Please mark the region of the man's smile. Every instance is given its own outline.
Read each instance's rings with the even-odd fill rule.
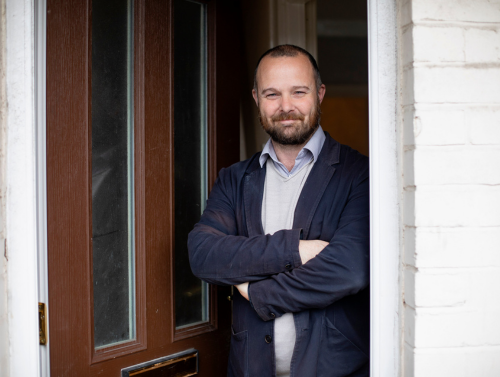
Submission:
[[[297,121],[295,120],[291,119],[293,120],[286,120],[278,121],[278,123],[282,123],[281,124],[286,126],[288,125],[292,125]]]

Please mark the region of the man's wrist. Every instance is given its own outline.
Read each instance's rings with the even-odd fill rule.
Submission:
[[[248,290],[249,284],[247,281],[246,283],[242,283],[235,286],[243,297],[248,300],[249,300]]]

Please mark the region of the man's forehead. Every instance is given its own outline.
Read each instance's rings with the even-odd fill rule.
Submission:
[[[259,65],[257,73],[257,79],[259,80],[265,79],[266,81],[270,79],[291,76],[300,77],[308,81],[314,78],[313,68],[308,58],[302,54],[298,54],[297,56],[291,57],[286,56],[280,57],[275,57],[267,56],[263,58]]]

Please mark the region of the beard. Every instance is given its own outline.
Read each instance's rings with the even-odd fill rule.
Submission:
[[[259,108],[259,119],[263,128],[270,136],[273,141],[282,145],[300,145],[305,143],[319,127],[321,112],[319,97],[309,116],[309,120],[305,122],[305,116],[301,114],[289,114],[281,113],[272,117],[268,120]],[[285,126],[281,125],[279,122],[285,120],[295,120],[295,123]]]

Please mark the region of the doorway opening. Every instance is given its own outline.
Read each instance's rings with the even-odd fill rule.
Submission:
[[[289,7],[294,6],[295,13],[288,16],[300,18],[300,12],[306,26],[302,29],[303,35],[293,33],[283,25],[278,13],[286,11],[285,0],[270,0],[252,1],[245,0],[241,1],[244,40],[241,103],[240,156],[242,160],[261,150],[268,137],[259,123],[257,110],[251,95],[254,71],[258,58],[268,49],[283,43],[295,44],[308,50],[317,60],[323,82],[326,86],[326,94],[322,104],[321,125],[336,141],[348,145],[368,157],[369,151],[368,94],[368,51],[367,0],[356,0],[349,2],[334,2],[326,0],[316,0],[297,5],[287,4]]]
[[[398,85],[396,4],[395,0],[357,0],[350,2],[336,2],[325,0],[308,1],[270,0],[241,0],[244,48],[240,122],[240,160],[244,159],[261,150],[268,137],[259,124],[257,110],[250,93],[253,83],[253,71],[259,57],[266,50],[279,44],[288,43],[304,47],[316,57],[326,89],[326,95],[322,107],[322,127],[340,142],[349,145],[363,154],[370,155],[370,285],[371,377],[394,377],[399,375],[401,348],[400,336],[402,327],[399,277],[400,265],[400,239],[399,235],[401,212],[398,130]],[[303,7],[302,40],[286,34],[286,26],[281,23],[287,7]]]
[[[303,1],[308,4],[306,11],[310,13],[313,7],[315,16],[312,22],[316,24],[314,28],[316,35],[317,50],[316,55],[318,59],[323,78],[327,86],[327,98],[332,97],[331,102],[329,107],[323,110],[323,123],[325,128],[331,126],[327,126],[328,112],[333,111],[330,115],[333,119],[331,129],[327,129],[333,136],[341,142],[349,145],[363,153],[368,154],[368,148],[367,142],[368,138],[368,106],[370,106],[370,128],[373,130],[374,125],[384,124],[384,117],[390,121],[385,123],[385,128],[377,128],[377,131],[386,131],[393,132],[394,120],[393,116],[394,111],[395,97],[390,95],[381,99],[376,103],[368,103],[368,91],[373,92],[375,88],[382,86],[388,92],[395,89],[394,81],[395,83],[396,70],[395,59],[390,53],[395,53],[390,49],[395,48],[395,42],[390,39],[396,37],[389,33],[389,40],[386,49],[389,48],[389,54],[384,49],[384,47],[372,42],[370,46],[370,56],[380,60],[385,64],[372,65],[372,76],[370,83],[377,78],[382,76],[381,71],[385,68],[389,67],[389,71],[395,73],[393,78],[390,74],[389,82],[376,82],[378,86],[371,86],[368,89],[368,74],[365,75],[366,80],[363,84],[362,75],[357,76],[351,71],[347,70],[345,74],[349,79],[334,76],[339,73],[338,68],[334,73],[333,78],[330,79],[327,72],[330,68],[330,63],[322,63],[328,61],[328,53],[332,51],[332,45],[342,46],[343,43],[349,45],[348,39],[356,39],[356,43],[361,45],[363,40],[368,44],[368,39],[367,35],[359,35],[363,24],[363,20],[359,18],[350,18],[347,16],[343,19],[332,19],[333,15],[328,15],[328,9],[320,7],[324,6],[331,6],[325,1],[318,0],[317,2],[313,1]],[[243,17],[242,21],[245,26],[240,41],[245,41],[246,53],[244,61],[248,66],[245,72],[242,74],[244,94],[241,98],[248,98],[252,108],[255,108],[250,95],[251,86],[245,85],[248,78],[248,68],[253,74],[253,67],[255,66],[256,60],[261,53],[274,45],[278,44],[280,35],[279,28],[275,25],[276,29],[269,28],[266,33],[270,39],[262,38],[258,35],[249,35],[248,20],[242,11]],[[251,155],[262,147],[262,138],[259,140],[259,131],[262,137],[262,133],[256,117],[252,115],[252,109],[248,110],[249,106],[243,101],[241,101],[241,123],[244,125],[242,134],[244,134],[242,151],[245,157]],[[376,1],[370,1],[373,10],[368,12],[372,21],[372,26],[370,30],[374,36],[378,36],[377,28],[386,30],[393,30],[394,26],[393,11],[394,6],[389,0],[382,0]],[[251,1],[241,0],[241,6],[242,10],[246,7],[254,17],[260,17],[264,12],[269,19],[276,16],[276,9],[272,8],[277,3],[283,3],[287,2],[283,0],[269,1]],[[364,135],[365,145],[362,140],[358,140],[359,144],[353,140],[351,134],[342,136],[338,130],[338,120],[339,114],[342,110],[346,110],[347,117],[352,115],[356,115],[358,131],[354,132],[355,135],[360,136]],[[386,326],[378,326],[376,339],[383,338],[384,333],[397,338],[397,331],[394,331],[394,320],[394,314],[391,315],[386,317],[388,322],[393,324]],[[383,143],[380,138],[372,137],[370,141],[370,152],[378,157],[378,151],[383,150]],[[393,152],[395,148],[395,142],[391,138],[388,142],[390,146],[385,155],[381,154],[378,160],[382,160]],[[393,194],[393,190],[385,191],[383,185],[378,185],[372,193],[372,197],[377,195],[381,192],[385,192],[386,196]],[[222,158],[217,159],[217,168],[228,165],[226,162],[235,160],[231,155],[230,158]],[[389,376],[396,375],[397,365],[397,358],[393,358],[390,368],[395,364],[394,373],[387,373],[371,374],[374,376],[378,375]],[[386,312],[393,312],[397,314],[397,304],[394,310],[394,305],[384,306],[382,301],[379,302]],[[220,110],[216,113],[223,115],[227,112],[227,108],[223,106],[221,100]],[[371,212],[378,218],[377,222],[380,222],[380,207]],[[153,63],[157,63],[156,67],[159,71],[165,67],[162,63],[152,59]],[[385,199],[376,200],[371,202],[378,207],[383,204]],[[165,32],[161,23],[157,23],[157,32]],[[389,161],[389,169],[393,167],[395,163],[393,155]],[[234,123],[227,122],[228,126],[220,135],[233,127]],[[158,99],[157,93],[145,93],[154,99]],[[379,8],[385,10],[380,12],[381,18],[374,17],[377,13]],[[130,360],[135,359],[139,360],[138,354],[130,356]],[[380,233],[372,231],[372,237],[377,237]],[[380,242],[375,242],[377,248],[383,248]],[[238,30],[238,28],[227,27],[226,31],[234,30]],[[270,40],[274,40],[273,44],[263,47]],[[393,287],[397,287],[397,276],[396,282],[390,281]],[[255,42],[248,44],[248,38],[253,38]],[[376,169],[372,169],[372,177],[377,174]],[[391,219],[397,218],[397,210],[395,215],[391,213]],[[394,209],[394,202],[389,201],[392,206],[389,212]],[[394,357],[397,353],[396,348],[392,347]],[[336,10],[332,10],[336,18],[339,14]],[[381,258],[377,260],[381,265],[385,259]],[[366,9],[367,4],[359,5],[362,9]],[[334,57],[333,67],[339,62]],[[391,186],[394,182],[391,178],[388,182]],[[386,43],[387,35],[381,37]],[[224,69],[220,68],[218,73],[224,73]],[[374,141],[377,147],[376,151],[373,149]],[[218,143],[223,149],[225,143]],[[67,27],[75,27],[74,22]],[[222,86],[230,87],[230,85],[222,83]],[[393,270],[391,271],[391,280],[394,276]],[[372,272],[372,280],[377,278]],[[309,3],[314,3],[314,7],[309,6]],[[395,297],[393,295],[389,295],[391,300]],[[348,69],[354,68],[346,64]],[[394,240],[393,234],[388,235]],[[359,57],[355,52],[351,51],[354,55]],[[162,113],[167,118],[170,115]],[[394,195],[396,202],[395,204],[397,208],[397,199]],[[365,11],[365,26],[366,24],[366,10]],[[41,274],[42,280],[46,275]],[[86,73],[82,71],[82,78]],[[352,117],[350,121],[354,122],[354,117]],[[39,224],[39,227],[43,228],[43,224]],[[388,8],[382,6],[389,4]],[[395,228],[390,223],[391,229]],[[74,67],[80,67],[76,63]],[[230,138],[226,138],[229,144]],[[86,87],[81,85],[77,88]],[[51,226],[49,218],[48,225]],[[89,317],[87,311],[85,316]],[[206,3],[200,0],[199,3]],[[321,17],[316,15],[321,13]],[[385,28],[380,26],[385,24]],[[361,120],[365,118],[365,123]],[[42,122],[42,127],[46,126]],[[176,344],[180,347],[180,342]],[[249,4],[255,4],[250,6],[249,10]],[[235,22],[230,24],[234,26]],[[261,25],[261,22],[255,25]],[[348,111],[345,109],[353,109]],[[222,295],[218,295],[223,299]],[[308,31],[312,30],[309,27]],[[84,56],[84,51],[81,56]],[[167,86],[162,86],[163,89]],[[222,136],[220,141],[223,141]],[[378,179],[379,184],[381,179]],[[388,227],[385,221],[386,228]],[[374,109],[378,111],[371,111]],[[221,68],[223,63],[221,62]],[[234,142],[234,138],[231,142]],[[97,368],[97,366],[92,367]]]
[[[366,0],[355,0],[348,2],[339,2],[324,0],[318,0],[317,24],[318,42],[318,63],[321,71],[323,83],[327,86],[326,95],[322,104],[322,115],[321,122],[322,128],[338,141],[349,146],[367,156],[369,155],[368,108],[368,45],[367,22],[367,5]]]

